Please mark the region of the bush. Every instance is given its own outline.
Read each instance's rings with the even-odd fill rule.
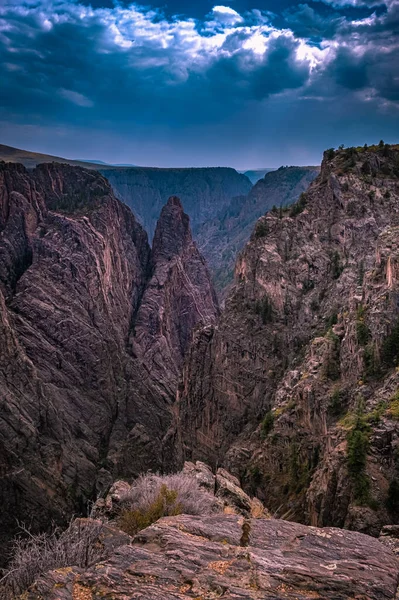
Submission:
[[[335,152],[334,148],[331,148],[325,151],[325,155],[327,160],[333,160],[335,156]]]
[[[255,237],[258,238],[266,237],[269,231],[267,222],[259,220],[256,225],[255,230]]]
[[[339,251],[335,251],[331,259],[331,268],[332,276],[334,279],[338,279],[343,271],[343,267],[340,262],[340,256],[338,252]]]
[[[299,199],[296,203],[292,205],[290,212],[290,217],[294,217],[302,213],[306,206],[307,202],[307,197],[306,193],[302,193]]]
[[[178,514],[205,515],[217,510],[217,506],[214,496],[202,488],[193,477],[179,473],[165,476],[150,474],[140,476],[131,487],[129,492],[121,499],[121,511],[117,519],[119,527],[129,535],[133,535],[165,516],[174,516]]]
[[[274,416],[272,412],[268,411],[265,416],[262,422],[261,427],[261,436],[264,440],[267,436],[272,430],[274,426]]]
[[[353,428],[348,432],[347,441],[347,459],[348,471],[353,483],[354,500],[357,504],[366,505],[370,503],[370,482],[366,472],[367,455],[369,444],[369,424],[362,414],[358,413]]]
[[[34,535],[23,529],[30,536],[26,538],[17,538],[13,544],[11,561],[0,583],[0,597],[4,600],[13,600],[31,586],[40,576],[49,571],[60,568],[71,566],[86,568],[106,558],[106,552],[103,544],[97,542],[103,525],[98,521],[78,519],[70,524],[67,530],[61,533],[58,529],[49,534],[45,533]]]

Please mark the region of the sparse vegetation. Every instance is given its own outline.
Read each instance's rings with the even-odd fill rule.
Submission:
[[[330,342],[330,346],[326,360],[324,366],[324,374],[326,378],[332,380],[336,380],[340,378],[340,341],[339,337],[334,334],[332,330],[330,330],[327,335]]]
[[[123,510],[118,520],[118,524],[121,529],[130,535],[134,535],[143,529],[165,516],[175,516],[181,514],[183,511],[182,505],[177,501],[178,495],[177,490],[171,490],[164,484],[162,484],[155,499],[145,508],[141,507],[136,509],[131,508]]]
[[[39,576],[51,570],[72,566],[86,568],[98,562],[106,557],[106,547],[98,541],[102,525],[97,521],[78,519],[70,524],[67,530],[61,533],[58,529],[49,534],[45,533],[34,535],[23,528],[24,537],[19,537],[14,541],[12,551],[12,558],[0,584],[0,597],[4,600],[13,600],[30,587]]]
[[[335,156],[335,149],[333,148],[331,148],[325,151],[325,155],[327,160],[333,160],[333,159]]]
[[[274,416],[272,411],[268,411],[265,416],[262,422],[261,427],[261,435],[262,439],[266,438],[269,433],[271,432],[274,426]]]
[[[164,476],[151,474],[140,476],[131,487],[129,492],[122,500],[121,511],[117,518],[118,526],[129,535],[134,535],[143,528],[147,527],[162,517],[180,514],[204,515],[216,510],[215,497],[199,486],[194,478],[179,473]]]
[[[338,279],[342,273],[344,268],[341,263],[340,256],[338,252],[339,251],[335,251],[332,256],[331,259],[331,271],[333,279]]]
[[[366,472],[367,455],[369,444],[370,427],[361,410],[359,409],[353,426],[348,433],[347,438],[347,459],[348,471],[353,483],[353,494],[355,503],[362,505],[368,505],[370,502],[370,483],[369,478]]]
[[[290,217],[294,217],[302,213],[306,206],[307,202],[307,197],[306,193],[302,193],[299,199],[296,203],[292,205],[290,212]]]
[[[255,230],[255,237],[258,238],[266,237],[267,236],[269,231],[267,222],[264,220],[259,220],[256,225]]]
[[[386,413],[389,418],[399,421],[399,389],[394,396],[391,399],[386,410]]]

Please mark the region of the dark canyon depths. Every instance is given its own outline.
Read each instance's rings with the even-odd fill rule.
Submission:
[[[97,172],[59,164],[44,164],[29,172],[21,165],[0,163],[0,470],[1,532],[6,539],[17,526],[16,518],[38,529],[48,526],[50,520],[63,521],[109,484],[115,475],[134,476],[148,469],[173,469],[172,449],[167,438],[181,365],[193,327],[214,323],[218,315],[217,302],[205,263],[192,240],[188,218],[177,198],[171,198],[162,211],[155,233],[152,252],[144,231],[128,208],[116,199],[108,182]]]

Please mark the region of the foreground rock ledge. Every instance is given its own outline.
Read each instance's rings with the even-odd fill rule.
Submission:
[[[279,520],[256,520],[244,521],[242,517],[230,515],[201,517],[183,515],[178,517],[164,518],[135,537],[131,545],[120,546],[109,559],[83,572],[76,569],[64,569],[47,574],[23,597],[29,600],[92,600],[96,599],[123,600],[141,599],[158,600],[195,598],[199,599],[283,599],[378,600],[395,598],[399,579],[399,564],[393,553],[377,540],[362,534],[331,528],[319,529]],[[250,523],[249,546],[245,545],[244,523]]]

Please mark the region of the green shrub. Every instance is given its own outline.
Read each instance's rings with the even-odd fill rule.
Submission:
[[[306,206],[307,202],[307,197],[306,193],[302,193],[299,198],[299,199],[296,203],[292,205],[290,212],[290,217],[294,217],[302,213]]]
[[[256,225],[255,230],[255,237],[258,238],[266,237],[269,231],[267,222],[263,220],[259,220]]]
[[[394,420],[398,420],[399,422],[399,390],[390,400],[387,408],[386,411],[388,417]]]
[[[262,439],[266,438],[267,436],[272,430],[274,426],[274,416],[272,412],[273,411],[268,411],[265,416],[262,422],[261,427],[261,435]]]
[[[327,160],[333,160],[335,156],[335,149],[333,148],[331,148],[325,151],[325,155]]]
[[[335,251],[332,256],[331,261],[331,270],[333,279],[338,279],[342,273],[344,268],[341,264],[340,260],[340,256],[338,252],[339,251]]]
[[[169,490],[166,484],[162,484],[157,497],[146,509],[127,509],[123,510],[118,519],[118,524],[121,530],[132,536],[136,535],[141,530],[149,526],[164,516],[174,516],[182,513],[183,509],[182,505],[177,502],[178,493],[174,490]]]
[[[374,344],[368,343],[364,348],[363,356],[364,366],[364,372],[365,376],[369,378],[378,377],[381,375],[381,371],[380,364],[378,359],[378,355],[376,354]]]
[[[335,387],[331,395],[330,400],[328,407],[328,411],[331,416],[336,418],[342,415],[345,407],[344,406],[345,403],[343,393],[339,387]]]
[[[370,428],[368,423],[363,414],[359,412],[356,416],[354,425],[347,435],[347,462],[349,474],[352,480],[354,500],[358,505],[367,505],[370,501],[370,482],[366,472],[367,458],[367,454],[369,446],[369,438]]]
[[[326,378],[334,381],[340,378],[340,339],[330,330],[328,333],[328,337],[331,342],[330,348],[324,365],[324,374]]]

